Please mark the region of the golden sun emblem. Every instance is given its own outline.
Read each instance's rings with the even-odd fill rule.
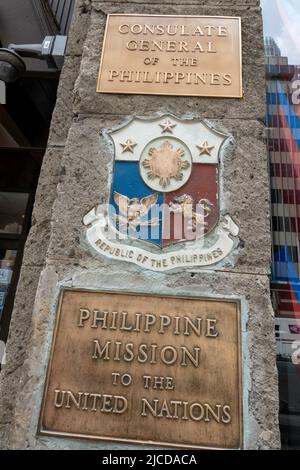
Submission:
[[[179,148],[175,149],[171,143],[167,140],[157,149],[152,147],[148,152],[149,157],[142,162],[143,167],[150,171],[146,174],[151,181],[159,177],[159,184],[164,188],[169,186],[172,178],[179,182],[183,179],[183,174],[182,170],[189,168],[190,164],[188,160],[182,160],[185,155],[184,150]]]

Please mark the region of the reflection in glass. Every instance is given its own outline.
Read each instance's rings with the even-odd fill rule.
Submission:
[[[13,270],[17,253],[17,251],[15,250],[0,249],[0,320],[1,320],[6,298],[11,281],[12,277]]]
[[[266,119],[271,181],[273,254],[272,277],[272,298],[276,319],[275,333],[277,345],[277,361],[279,376],[280,414],[280,423],[283,448],[300,449],[300,104],[295,98],[295,88],[300,78],[300,58],[299,43],[296,39],[299,34],[300,2],[292,0],[276,1],[262,0],[265,28],[265,53],[267,88],[267,114]]]
[[[283,56],[287,57],[290,64],[300,64],[300,32],[299,28],[300,20],[300,4],[299,0],[261,0],[261,4],[263,13],[264,25],[264,30],[265,36],[269,36],[273,38],[280,49]]]
[[[28,199],[28,193],[0,192],[0,233],[15,234],[21,234],[23,226],[24,220]]]

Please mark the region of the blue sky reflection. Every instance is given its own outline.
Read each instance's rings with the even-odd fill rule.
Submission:
[[[264,24],[264,32],[265,36],[270,36],[274,38],[281,50],[282,56],[289,56],[289,63],[295,65],[300,65],[300,0],[261,0],[261,5],[263,10]]]

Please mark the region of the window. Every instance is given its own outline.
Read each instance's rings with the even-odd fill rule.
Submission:
[[[29,195],[27,193],[5,192],[0,192],[0,234],[10,234],[19,235],[22,233],[27,204]]]
[[[6,300],[13,278],[13,274],[16,267],[17,254],[22,244],[22,233],[24,229],[24,224],[26,217],[26,210],[28,205],[29,197],[29,193],[5,192],[0,192],[0,328],[1,326],[1,318],[3,313]]]
[[[300,32],[300,0],[261,0],[263,10],[265,41],[265,55],[267,86],[267,113],[266,120],[271,182],[272,210],[273,260],[271,289],[273,305],[276,317],[275,334],[277,346],[277,361],[279,377],[280,412],[280,424],[283,448],[292,449],[300,449],[300,261],[300,126],[300,102],[296,99],[298,95],[294,93],[300,83],[300,45],[297,39]]]
[[[19,276],[23,254],[24,246],[30,225],[33,202],[41,164],[44,152],[44,149],[4,148],[0,146],[0,341],[5,343],[7,339],[16,288]]]

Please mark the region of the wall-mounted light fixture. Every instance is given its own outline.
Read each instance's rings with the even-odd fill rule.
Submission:
[[[44,40],[41,44],[11,44],[6,48],[0,48],[0,80],[8,83],[16,81],[24,75],[26,71],[26,64],[22,57],[35,58],[47,61],[48,69],[61,70],[63,64],[67,41],[67,36],[56,35],[58,36],[46,36]]]

